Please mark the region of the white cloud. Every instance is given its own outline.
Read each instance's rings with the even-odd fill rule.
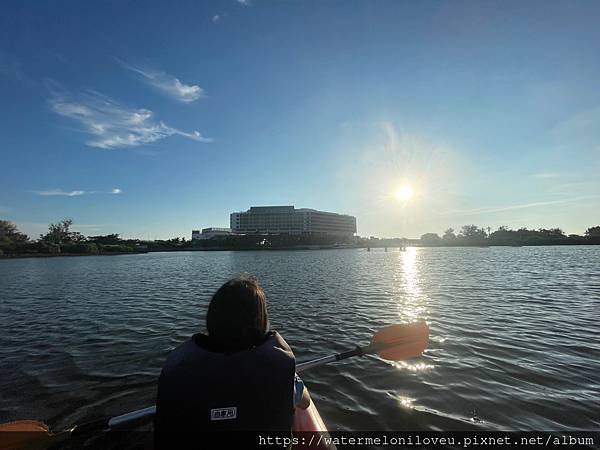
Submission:
[[[219,21],[220,20],[220,16],[218,15],[214,15],[211,19],[212,22],[215,23]]]
[[[206,97],[204,90],[199,85],[184,84],[177,78],[165,72],[155,70],[146,68],[142,68],[134,66],[121,62],[125,68],[139,75],[147,83],[166,94],[170,97],[185,103],[190,103],[202,98]],[[219,20],[219,16],[217,15],[211,19],[214,23]]]
[[[212,139],[203,137],[199,131],[186,132],[169,126],[163,122],[155,120],[153,111],[145,109],[136,109],[125,107],[109,97],[90,91],[76,97],[65,93],[55,93],[49,101],[54,112],[79,122],[87,133],[93,137],[86,143],[91,146],[106,149],[133,147],[151,143],[175,135],[179,135],[200,142],[212,142]]]
[[[65,191],[61,189],[51,189],[39,191],[31,191],[37,194],[43,196],[65,196],[72,197],[85,195],[96,194],[109,194],[113,195],[122,193],[122,190],[118,188],[115,188],[110,191],[87,191],[81,190]]]
[[[250,6],[250,0],[236,0],[237,2],[238,3],[245,6]]]
[[[81,190],[65,191],[64,191],[60,189],[49,189],[51,190],[36,191],[32,191],[35,193],[42,196],[67,196],[71,197],[76,196],[80,196],[86,194],[86,192]]]

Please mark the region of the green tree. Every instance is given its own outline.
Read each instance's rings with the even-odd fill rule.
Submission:
[[[496,245],[521,245],[521,235],[516,231],[510,229],[506,226],[500,226],[496,231],[492,232],[488,235],[490,242]]]
[[[63,219],[62,221],[56,224],[50,224],[48,231],[45,235],[40,235],[40,239],[46,246],[51,253],[61,253],[61,247],[66,245],[81,244],[86,242],[85,236],[78,232],[71,231],[70,228],[73,223],[72,219]]]
[[[3,252],[11,252],[17,250],[21,246],[27,243],[29,239],[28,236],[18,231],[18,229],[15,223],[10,221],[0,220],[0,249]]]
[[[44,235],[40,235],[40,239],[45,243],[59,246],[65,243],[69,242],[69,238],[70,228],[73,222],[71,219],[66,219],[56,224],[49,224],[48,232]]]
[[[484,229],[471,224],[472,225],[464,225],[461,229],[460,236],[467,240],[480,240],[485,239],[487,235]]]
[[[426,233],[421,236],[421,242],[428,245],[436,245],[440,243],[441,239],[438,234],[434,233]]]
[[[506,226],[501,226],[495,231],[490,233],[489,236],[490,239],[506,239],[513,235],[514,235],[518,232],[511,230]]]
[[[443,240],[448,242],[452,242],[456,240],[456,236],[453,228],[448,228],[447,231],[446,229],[442,238]]]
[[[593,237],[600,237],[600,226],[594,226],[588,228],[585,233],[585,236],[590,238]]]
[[[556,238],[564,238],[565,236],[564,232],[562,229],[558,228],[546,229],[540,228],[538,231],[541,235],[545,237]]]
[[[88,239],[89,242],[91,242],[102,245],[116,245],[121,243],[122,241],[119,234],[110,234],[106,235],[90,236]]]

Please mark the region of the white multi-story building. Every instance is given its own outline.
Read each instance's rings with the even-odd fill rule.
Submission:
[[[292,206],[263,206],[259,207],[251,207],[248,211],[230,213],[230,225],[232,232],[248,234],[252,233],[267,234],[323,234],[345,236],[353,236],[356,232],[356,218],[352,216],[303,208],[297,209]]]

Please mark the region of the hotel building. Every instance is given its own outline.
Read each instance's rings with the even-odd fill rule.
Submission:
[[[356,232],[356,218],[352,216],[303,208],[297,209],[292,206],[261,206],[251,208],[244,212],[235,212],[230,214],[230,227],[233,233],[254,234],[322,234],[344,236],[353,236]]]

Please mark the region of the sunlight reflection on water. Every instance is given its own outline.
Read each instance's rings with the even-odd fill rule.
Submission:
[[[428,298],[422,291],[420,284],[421,276],[420,272],[421,268],[419,257],[419,249],[415,247],[409,247],[404,251],[399,253],[398,260],[397,271],[394,278],[396,283],[395,290],[395,297],[397,301],[398,316],[400,317],[401,322],[411,322],[426,319]],[[421,372],[434,369],[434,365],[419,361],[402,361],[391,363],[400,370],[407,370],[411,372]]]
[[[392,398],[396,399],[401,407],[408,409],[413,409],[414,405],[415,399],[407,396],[401,395],[397,395],[389,394]]]
[[[413,362],[413,363],[405,361],[399,361],[397,362],[391,362],[394,366],[404,370],[407,370],[411,372],[423,372],[432,370],[436,367],[434,364],[430,364],[423,362]]]
[[[398,302],[398,314],[403,322],[412,322],[420,319],[424,319],[426,314],[427,296],[422,294],[420,283],[420,266],[418,257],[419,251],[416,247],[409,247],[403,252],[399,253],[399,257],[398,272],[395,277],[397,285],[395,295]]]

